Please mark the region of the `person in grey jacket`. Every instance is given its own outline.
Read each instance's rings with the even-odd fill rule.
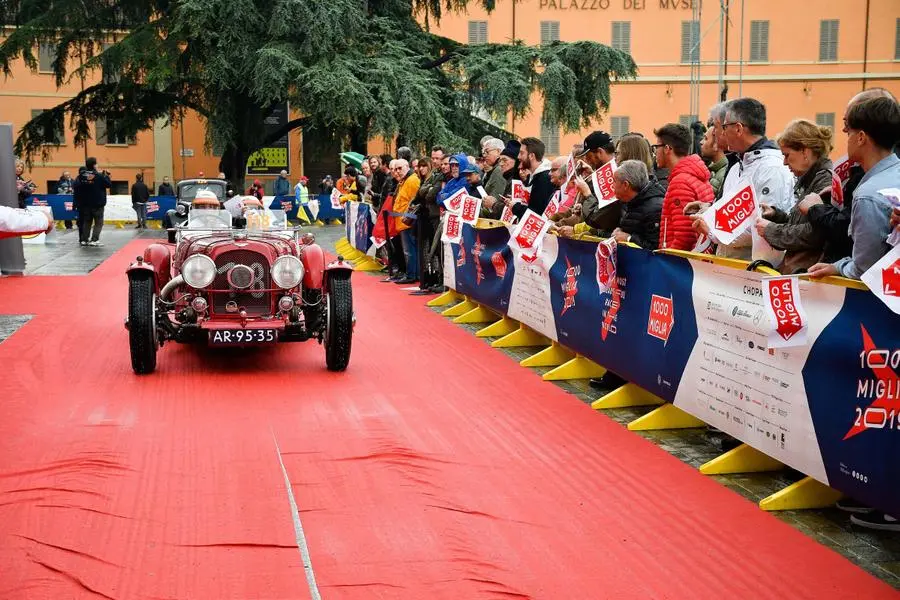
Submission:
[[[831,196],[834,179],[832,163],[827,157],[832,148],[832,131],[830,127],[823,127],[804,119],[798,119],[791,122],[777,138],[788,167],[798,179],[794,187],[794,194],[797,204],[812,192],[826,199]],[[788,212],[763,204],[762,218],[758,219],[755,225],[760,236],[775,248],[787,251],[779,271],[784,274],[801,273],[822,259],[827,239],[823,231],[811,223],[796,203]]]
[[[501,216],[504,206],[500,198],[504,193],[507,183],[502,169],[499,165],[499,158],[506,144],[498,138],[490,138],[484,142],[482,153],[485,165],[485,173],[483,179],[483,187],[487,195],[483,200],[481,214],[483,218],[497,219]]]
[[[858,102],[848,108],[844,130],[848,135],[847,147],[848,159],[861,165],[866,173],[854,192],[850,225],[850,234],[853,244],[852,255],[841,259],[834,263],[819,263],[809,268],[809,276],[816,277],[838,275],[857,280],[892,248],[885,241],[891,230],[890,221],[892,210],[891,201],[882,193],[888,188],[900,188],[900,160],[893,152],[893,148],[900,138],[900,109],[897,102],[889,98],[879,97]]]

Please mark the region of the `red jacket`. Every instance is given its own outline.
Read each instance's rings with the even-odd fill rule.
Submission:
[[[671,171],[668,179],[669,183],[662,210],[660,226],[660,249],[692,250],[696,242],[697,234],[691,227],[691,219],[683,213],[685,205],[693,201],[699,201],[711,203],[715,200],[713,188],[710,183],[710,173],[700,157],[696,155],[689,155],[678,162]]]

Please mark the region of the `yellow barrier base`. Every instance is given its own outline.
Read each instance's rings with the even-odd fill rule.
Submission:
[[[746,444],[742,444],[700,466],[700,472],[707,475],[714,475],[776,471],[785,468],[782,463]]]
[[[460,316],[453,319],[453,323],[462,324],[493,322],[501,318],[497,314],[484,306],[478,305],[476,308]]]
[[[441,313],[443,316],[452,317],[458,317],[478,307],[478,305],[467,298],[464,301],[445,310]]]
[[[542,377],[544,381],[554,381],[574,379],[586,379],[602,377],[606,373],[606,369],[598,364],[580,355],[576,355],[574,358],[544,374]]]
[[[839,500],[843,494],[810,477],[806,477],[760,501],[759,507],[767,511],[808,509],[829,507]]]
[[[324,222],[320,220],[316,220],[314,223],[315,226],[324,226],[325,224]]]
[[[351,247],[351,245],[346,237],[343,237],[338,239],[335,243],[336,248],[340,250],[346,248]]]
[[[574,358],[574,353],[555,342],[551,342],[551,346],[519,362],[520,366],[527,367],[553,367],[558,366]]]
[[[497,348],[527,347],[532,346],[543,346],[550,345],[551,341],[544,336],[534,331],[526,326],[520,324],[519,328],[511,333],[492,342],[491,346]]]
[[[438,307],[445,306],[456,303],[462,300],[464,298],[454,290],[448,290],[439,296],[427,302],[425,306],[434,307]]]
[[[632,431],[644,431],[670,429],[680,429],[704,427],[705,423],[699,419],[685,412],[671,404],[667,403],[647,414],[633,421],[628,424],[628,429]]]
[[[476,337],[482,338],[487,337],[502,337],[514,332],[518,329],[519,323],[512,319],[504,315],[500,320],[476,332]]]
[[[384,268],[381,263],[369,256],[363,256],[355,261],[354,266],[355,270],[367,272],[376,272],[380,271]]]
[[[640,406],[663,405],[664,401],[651,393],[632,383],[628,383],[594,401],[591,406],[596,410],[605,409],[624,408]]]

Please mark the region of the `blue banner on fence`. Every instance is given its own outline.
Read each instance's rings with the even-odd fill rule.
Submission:
[[[72,195],[54,195],[36,194],[26,199],[26,204],[32,206],[40,206],[51,207],[54,220],[72,220],[77,219],[77,213],[74,209]],[[174,208],[176,200],[174,196],[151,196],[147,204],[147,220],[161,220],[167,211]]]
[[[900,516],[900,438],[900,318],[870,292],[801,280],[800,295],[808,320],[808,342],[793,347],[775,347],[768,342],[772,327],[763,306],[763,275],[619,245],[616,264],[617,293],[599,285],[597,243],[546,236],[537,260],[527,261],[510,253],[507,228],[477,229],[465,225],[460,246],[451,247],[453,276],[449,280],[457,291],[540,332],[628,380],[782,462],[882,511]]]

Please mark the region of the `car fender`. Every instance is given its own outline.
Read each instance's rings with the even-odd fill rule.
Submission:
[[[171,253],[168,247],[162,244],[154,243],[147,247],[142,255],[138,260],[131,264],[127,270],[129,278],[149,270],[153,274],[155,281],[155,287],[158,292],[171,279]]]
[[[319,245],[315,245],[302,246],[300,258],[304,268],[303,286],[308,289],[319,289],[323,287],[323,280],[325,269],[325,260],[324,253]]]

